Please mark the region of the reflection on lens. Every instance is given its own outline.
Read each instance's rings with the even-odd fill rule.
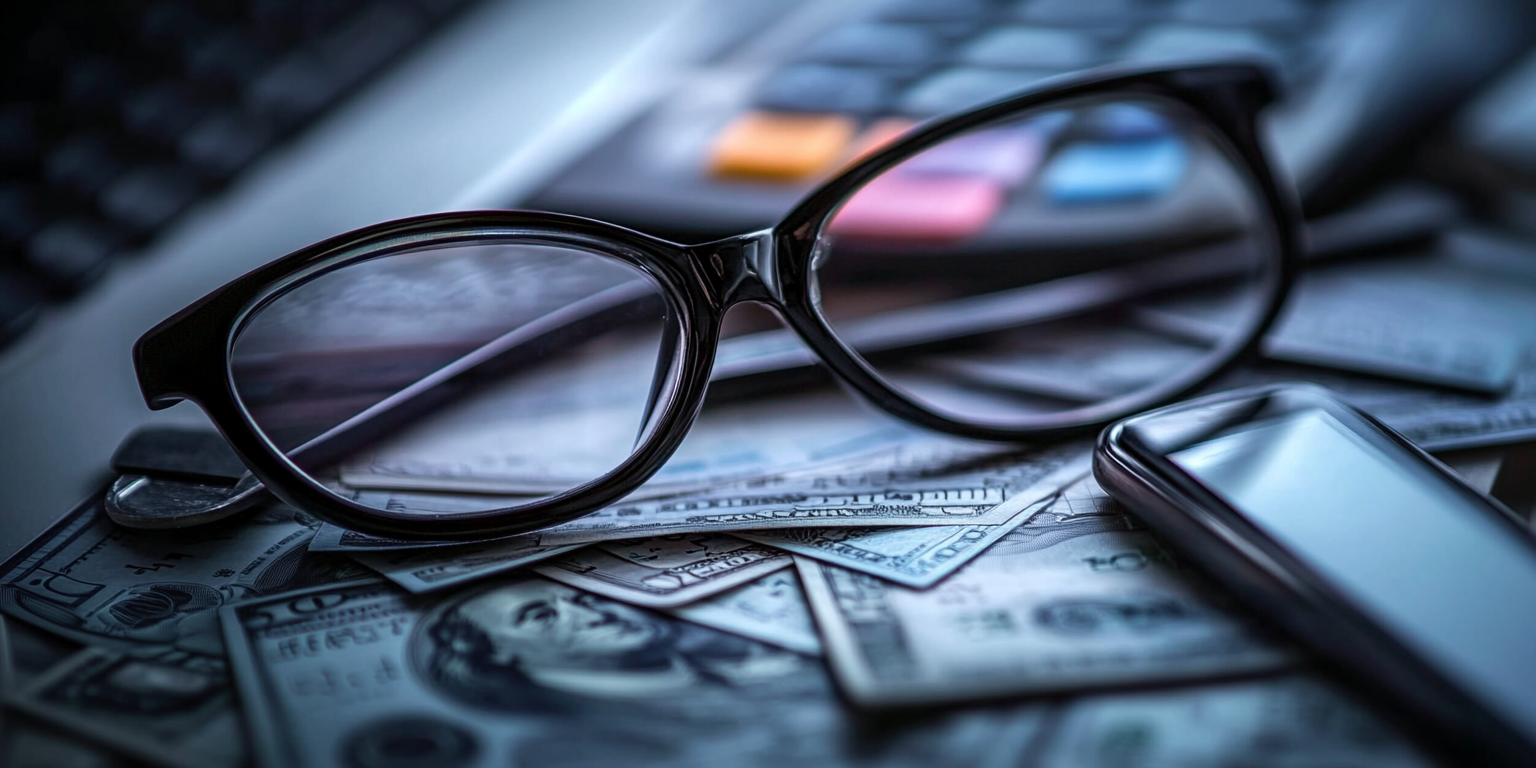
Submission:
[[[896,388],[944,416],[989,426],[1024,427],[1104,420],[1114,411],[1146,404],[1187,385],[1226,359],[1262,317],[1275,273],[1274,234],[1262,198],[1242,167],[1199,121],[1177,104],[1139,97],[1117,101],[1086,101],[1002,121],[946,140],[884,172],[847,199],[825,225],[826,250],[817,270],[822,309],[834,331]]]
[[[672,387],[678,329],[662,290],[642,271],[616,259],[574,249],[534,244],[495,244],[419,250],[356,263],[301,284],[262,307],[237,336],[232,355],[234,390],[256,426],[283,452],[321,482],[380,489],[407,477],[415,487],[427,477],[437,489],[453,491],[459,479],[492,473],[507,480],[508,490],[531,502],[600,478],[631,456],[664,407]],[[516,505],[521,499],[466,498],[451,511],[466,512]],[[343,493],[365,504],[379,495]]]

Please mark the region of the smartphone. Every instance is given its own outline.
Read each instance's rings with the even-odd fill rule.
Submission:
[[[1179,552],[1269,621],[1318,652],[1336,669],[1368,685],[1438,751],[1456,755],[1458,764],[1536,766],[1536,535],[1499,503],[1478,493],[1439,462],[1379,422],[1315,385],[1283,384],[1221,393],[1144,413],[1111,425],[1099,436],[1093,469],[1101,485]]]

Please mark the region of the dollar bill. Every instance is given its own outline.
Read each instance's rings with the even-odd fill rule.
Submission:
[[[1340,768],[1429,768],[1434,765],[1399,732],[1319,678],[1300,675],[1186,689],[1082,698],[1070,704],[1046,741],[1038,763],[1041,768],[1121,768],[1125,766],[1178,766],[1182,768],[1224,768],[1238,765],[1259,768],[1308,768],[1325,765]]]
[[[512,577],[473,590],[415,596],[389,584],[338,584],[227,606],[221,613],[234,672],[261,767],[292,768],[374,765],[388,755],[400,766],[619,765],[845,765],[1014,764],[1049,712],[1046,705],[1024,704],[935,713],[915,722],[866,721],[840,703],[819,660],[614,601],[538,577]]]
[[[853,700],[870,705],[902,705],[1123,684],[1178,680],[1270,670],[1291,662],[1293,656],[1238,618],[1223,612],[1194,578],[1144,530],[1134,530],[1129,520],[1081,513],[1074,505],[1096,510],[1109,503],[1090,478],[1065,495],[1057,504],[1069,507],[1061,516],[1017,529],[933,589],[921,591],[806,558],[796,560],[834,672]]]
[[[641,400],[632,404],[612,403],[614,378],[625,370],[620,363],[617,371],[564,382],[565,397],[579,404],[564,408],[547,402],[552,395],[523,386],[456,406],[395,436],[342,467],[340,481],[355,488],[518,494],[561,492],[606,474],[615,465],[614,457],[596,454],[595,445],[632,445]],[[767,398],[705,408],[676,453],[639,491],[636,498],[671,495],[850,459],[915,440],[930,440],[933,436],[870,409],[854,407],[845,394],[832,389],[801,395]],[[594,418],[587,412],[601,406],[612,412],[610,418]],[[527,436],[532,431],[545,439],[508,439],[509,435]],[[572,423],[581,423],[580,440],[573,439]]]
[[[142,768],[142,764],[128,759],[45,723],[30,718],[10,717],[4,720],[5,727],[0,745],[0,764],[12,768]]]
[[[47,632],[28,624],[9,619],[0,613],[0,696],[8,695],[27,685],[40,674],[82,649],[80,644]]]
[[[234,707],[223,659],[176,651],[126,653],[89,647],[63,662],[8,699],[11,706],[129,756],[154,764],[177,768],[236,767],[245,763],[246,753],[238,716]]]
[[[369,573],[346,557],[311,554],[305,548],[319,522],[290,507],[275,505],[227,522],[184,530],[135,530],[118,527],[102,514],[98,500],[81,505],[0,568],[0,608],[10,615],[77,642],[125,651],[146,646],[166,646],[217,657],[221,650],[215,609],[228,603],[346,577]]]
[[[1023,508],[1011,519],[995,525],[944,526],[900,529],[817,528],[739,532],[741,537],[844,568],[870,574],[910,587],[927,588],[949,575],[1019,526],[1034,521],[1058,523],[1064,507],[1050,511],[1043,510],[1054,503],[1054,497],[1046,497]],[[1080,511],[1073,514],[1092,514],[1101,511],[1089,505],[1086,512]],[[1084,521],[1084,525],[1091,527],[1100,523]],[[1114,521],[1121,519],[1119,513],[1113,513]]]
[[[425,549],[351,552],[351,557],[412,592],[428,592],[454,586],[494,574],[513,570],[579,549],[581,545],[570,545],[561,547],[539,546],[534,537],[519,536],[485,543]]]
[[[895,449],[867,461],[818,474],[767,478],[676,497],[622,502],[578,519],[534,533],[539,547],[685,533],[796,528],[994,525],[1008,521],[1027,505],[1049,494],[1089,469],[1090,451],[1084,443],[1061,444],[1028,451],[954,441]],[[400,491],[360,491],[358,500],[372,506],[434,514],[463,513],[500,505],[493,498]],[[325,528],[311,547],[318,551],[410,548],[413,544]]]
[[[673,616],[808,655],[821,656],[822,647],[800,585],[799,579],[794,569],[784,569],[711,597],[667,610]]]
[[[606,542],[591,545],[534,569],[547,578],[630,603],[650,607],[671,607],[693,602],[791,565],[791,558],[779,550],[724,534],[679,534],[641,539]]]

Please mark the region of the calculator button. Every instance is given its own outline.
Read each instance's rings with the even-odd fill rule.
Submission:
[[[1137,22],[1142,18],[1143,3],[1138,0],[1024,0],[1015,8],[1015,15],[1020,19],[1041,24],[1106,28],[1125,28]]]
[[[1132,141],[1168,137],[1174,133],[1174,128],[1168,119],[1154,110],[1134,104],[1107,104],[1090,112],[1085,121],[1084,132],[1097,139],[1117,141]]]
[[[874,12],[874,16],[883,20],[900,21],[935,22],[966,21],[982,18],[991,10],[987,0],[942,0],[938,2],[931,0],[888,0],[879,5]]]
[[[719,177],[757,178],[783,180],[800,180],[814,177],[833,167],[844,155],[853,139],[856,126],[851,118],[839,115],[780,114],[751,111],[736,118],[716,138],[709,157],[709,172]]]
[[[1178,26],[1162,26],[1149,29],[1130,42],[1123,55],[1127,60],[1141,62],[1184,61],[1201,58],[1252,57],[1277,65],[1283,65],[1285,60],[1278,46],[1253,31],[1244,29],[1213,29]]]
[[[1049,202],[1062,205],[1119,202],[1154,198],[1173,190],[1184,177],[1187,164],[1187,151],[1182,141],[1174,137],[1147,141],[1117,143],[1083,142],[1066,146],[1054,156],[1042,175],[1042,188]]]
[[[833,233],[841,236],[886,239],[931,240],[952,240],[972,236],[985,228],[1001,209],[1005,194],[1004,185],[985,177],[929,177],[889,174],[877,178],[861,189],[836,213],[830,227]]]
[[[1185,0],[1174,7],[1172,15],[1179,20],[1202,25],[1249,26],[1263,25],[1284,26],[1296,26],[1306,22],[1309,9],[1302,3],[1295,0]]]
[[[919,26],[895,24],[859,24],[839,28],[815,41],[805,52],[805,59],[824,63],[899,66],[921,65],[933,59],[939,51],[939,42],[931,32]]]
[[[957,68],[940,72],[917,83],[906,92],[899,105],[902,112],[913,115],[928,116],[951,112],[982,104],[1018,91],[1055,73],[1047,71],[1026,70],[1004,71],[969,68]]]
[[[891,93],[890,80],[877,72],[851,68],[814,65],[800,65],[786,68],[768,78],[760,87],[757,94],[757,105],[769,110],[816,112],[871,112],[881,110],[887,106]]]
[[[1008,27],[989,32],[964,47],[958,56],[962,62],[979,66],[1032,68],[1069,70],[1091,66],[1100,60],[1098,45],[1092,38],[1078,31],[1016,27]]]
[[[899,166],[895,173],[923,176],[966,176],[988,178],[1009,186],[1020,184],[1033,174],[1045,153],[1046,141],[1041,135],[1023,128],[1008,128],[973,133],[946,141],[916,156]]]

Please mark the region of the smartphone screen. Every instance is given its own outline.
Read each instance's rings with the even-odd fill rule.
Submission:
[[[1250,423],[1171,454],[1167,457],[1336,587],[1354,606],[1489,706],[1507,714],[1508,722],[1536,743],[1536,548],[1442,476],[1435,467],[1387,442],[1378,443],[1354,431],[1324,409],[1309,408]]]

